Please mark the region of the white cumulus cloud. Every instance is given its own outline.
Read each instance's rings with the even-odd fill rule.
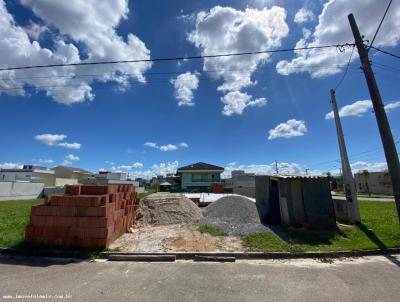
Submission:
[[[388,112],[392,110],[400,108],[400,101],[395,102],[391,103],[390,103],[384,106],[384,107],[387,113]]]
[[[37,135],[33,138],[35,139],[46,145],[51,146],[57,146],[69,149],[76,149],[76,150],[81,148],[81,144],[79,143],[69,143],[64,141],[67,137],[67,135],[63,134],[39,134],[41,135]]]
[[[278,125],[273,129],[269,130],[269,135],[268,139],[271,140],[278,138],[290,138],[294,137],[303,136],[307,131],[307,129],[304,121],[302,120],[291,119],[286,122],[287,123],[282,123]]]
[[[0,169],[20,169],[24,166],[20,163],[6,162],[5,163],[1,163],[0,165]]]
[[[304,23],[315,20],[315,16],[313,12],[312,11],[305,8],[301,8],[295,15],[294,20],[294,22],[298,24]]]
[[[143,145],[150,148],[158,148],[158,147],[157,143],[151,142],[147,142]]]
[[[172,144],[168,144],[166,145],[160,146],[160,148],[159,149],[164,152],[170,151],[174,151],[178,149],[178,147],[176,145]]]
[[[367,170],[370,172],[379,172],[387,170],[387,163],[385,162],[378,162],[374,163],[362,161],[358,161],[353,163],[352,162],[351,166],[353,173],[356,173],[360,171]]]
[[[192,73],[188,71],[188,72],[178,75],[176,79],[172,79],[170,82],[174,87],[175,91],[175,95],[178,100],[178,106],[186,105],[187,106],[194,106],[193,97],[193,92],[197,89],[199,84],[198,73],[196,72]]]
[[[112,167],[112,170],[117,171],[125,172],[129,172],[135,169],[139,170],[143,168],[143,163],[138,162],[134,162],[136,163],[125,165],[121,165],[116,167]]]
[[[43,164],[51,164],[55,162],[51,159],[40,159],[39,158],[38,163]]]
[[[195,28],[188,34],[188,40],[201,50],[202,55],[224,54],[268,50],[281,46],[282,39],[288,35],[289,29],[286,22],[286,11],[283,7],[274,6],[270,8],[256,9],[248,8],[243,11],[228,7],[216,6],[209,11],[201,11],[196,15]],[[217,89],[227,95],[233,91],[243,95],[241,90],[257,83],[251,79],[252,75],[261,64],[267,63],[271,55],[265,54],[210,58],[205,58],[203,64],[203,71],[211,71],[210,76],[214,79],[224,81]],[[223,113],[228,115],[242,113],[247,104],[243,102],[243,97],[236,99],[228,96],[220,98],[225,104]],[[226,103],[230,104],[226,110]],[[259,100],[260,104],[266,102]],[[236,101],[238,105],[232,103]]]
[[[68,154],[70,155],[65,156],[65,160],[70,161],[79,161],[80,159],[79,157],[72,154]]]
[[[131,165],[125,165],[117,167],[114,167],[110,168],[114,171],[127,172],[129,172],[130,179],[131,178],[139,178],[137,177],[148,179],[160,175],[164,175],[171,173],[176,173],[176,171],[178,167],[178,161],[172,161],[174,162],[161,163],[152,165],[150,169],[143,170],[143,165],[139,169],[139,167],[134,170],[132,170],[132,169],[135,164]]]
[[[52,146],[58,143],[59,142],[64,140],[67,136],[63,134],[39,134],[41,135],[36,135],[34,138],[42,143],[47,145]]]
[[[152,148],[157,149],[164,152],[170,151],[174,151],[180,149],[180,148],[184,148],[185,149],[189,147],[188,143],[182,142],[178,144],[167,144],[159,146],[157,143],[153,142],[147,142],[143,145],[150,148]]]
[[[221,100],[224,104],[223,113],[224,115],[229,116],[235,114],[242,114],[243,110],[247,107],[261,107],[267,104],[267,100],[264,98],[260,98],[253,100],[251,95],[237,91],[231,91],[221,98]]]
[[[36,17],[40,19],[43,24],[34,24],[26,28],[19,26],[7,9],[4,1],[0,0],[0,63],[2,67],[72,63],[119,60],[150,59],[150,52],[145,45],[138,37],[130,33],[124,38],[117,33],[117,29],[121,21],[128,18],[129,10],[127,0],[104,1],[88,0],[50,1],[19,0],[21,4],[32,11]],[[119,64],[58,68],[48,68],[3,72],[0,87],[3,93],[14,95],[26,95],[27,86],[35,91],[44,90],[47,96],[60,103],[67,104],[93,100],[95,96],[91,86],[96,82],[112,82],[123,88],[128,88],[130,79],[145,83],[144,73],[152,66],[151,62],[143,62],[135,64]],[[53,46],[48,48],[35,41],[45,31],[49,32],[48,36],[53,37]],[[92,76],[78,77],[78,73]]]
[[[237,164],[236,162],[232,162],[227,165],[223,174],[222,175],[223,178],[227,178],[231,177],[231,172],[235,170],[242,170],[248,173],[253,173],[257,175],[271,175],[276,174],[276,163],[264,164],[248,164],[250,165]],[[289,174],[294,175],[301,174],[305,174],[305,168],[298,163],[294,163],[278,162],[277,167],[278,165],[278,170],[279,174]]]
[[[339,111],[339,116],[342,117],[349,117],[353,116],[360,117],[364,116],[366,112],[372,112],[373,108],[373,106],[371,100],[361,100],[353,103],[349,105],[343,106]],[[400,101],[397,102],[389,103],[384,106],[384,107],[387,113],[395,109],[400,108]],[[333,119],[334,117],[333,111],[330,112],[325,115],[325,119]]]
[[[370,100],[361,100],[353,103],[349,105],[347,105],[343,107],[339,110],[339,116],[341,117],[356,116],[360,117],[364,115],[364,114],[372,109],[372,104]],[[333,119],[334,117],[333,111],[330,112],[325,115],[325,119]]]
[[[58,146],[63,147],[69,149],[79,149],[81,148],[81,144],[79,143],[73,143],[61,142],[63,143],[59,143]]]
[[[330,0],[325,3],[322,11],[318,18],[318,23],[310,36],[304,37],[297,42],[297,47],[308,47],[326,45],[335,45],[341,43],[350,43],[354,41],[350,26],[347,17],[349,13],[354,13],[358,25],[366,39],[371,41],[376,31],[377,27],[386,7],[381,1],[373,0]],[[337,74],[346,66],[350,55],[350,50],[340,54],[336,48],[330,48],[328,49],[317,49],[295,52],[295,57],[291,60],[283,60],[279,62],[276,67],[278,73],[285,75],[306,72],[315,78]],[[400,32],[398,29],[400,26],[400,1],[394,1],[388,13],[377,38],[373,45],[380,47],[389,47],[397,45],[400,40]],[[358,56],[355,54],[352,60],[358,60]]]

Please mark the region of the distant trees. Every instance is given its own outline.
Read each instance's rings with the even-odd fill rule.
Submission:
[[[369,171],[365,169],[366,170],[362,170],[361,173],[364,177],[366,190],[369,196],[371,196],[371,193],[370,193],[368,181],[369,177]]]

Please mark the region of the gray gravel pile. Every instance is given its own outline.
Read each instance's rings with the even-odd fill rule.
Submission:
[[[202,221],[207,225],[220,228],[226,233],[230,235],[244,235],[268,231],[269,228],[261,224],[256,205],[254,202],[244,197],[238,196],[226,196],[219,199],[206,207],[203,211],[204,218]]]
[[[198,222],[202,217],[202,211],[193,201],[181,194],[161,193],[157,193],[148,196],[141,200],[136,218],[137,218],[137,224],[141,226],[152,225],[166,225],[183,223]]]

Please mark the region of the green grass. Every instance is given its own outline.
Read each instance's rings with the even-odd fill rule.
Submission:
[[[202,224],[198,227],[198,231],[202,233],[208,233],[214,236],[224,236],[226,235],[224,231],[219,228],[206,225],[207,224]]]
[[[252,235],[242,236],[242,240],[245,247],[252,251],[262,251],[266,252],[277,251],[329,251],[350,250],[383,249],[395,247],[400,247],[400,226],[398,220],[394,203],[371,202],[361,201],[360,206],[362,221],[360,224],[353,226],[341,226],[335,230],[310,230],[302,228],[284,227],[285,226],[278,227],[276,233],[280,235],[279,237],[271,232],[261,233]],[[285,240],[280,239],[285,237]]]
[[[139,198],[141,198],[141,199],[149,195],[157,192],[157,190],[155,189],[148,189],[148,190],[144,192],[139,194]]]
[[[4,201],[0,201],[0,247],[14,247],[20,245],[24,242],[25,230],[26,225],[29,223],[30,212],[32,205],[37,205],[43,203],[43,199],[36,199],[32,200]]]

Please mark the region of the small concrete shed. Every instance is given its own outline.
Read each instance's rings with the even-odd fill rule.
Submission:
[[[334,208],[330,190],[330,185],[327,177],[311,176],[279,176],[256,176],[256,203],[260,216],[261,221],[266,224],[274,224],[297,225],[305,224],[315,227],[334,227],[336,224],[336,220]]]

